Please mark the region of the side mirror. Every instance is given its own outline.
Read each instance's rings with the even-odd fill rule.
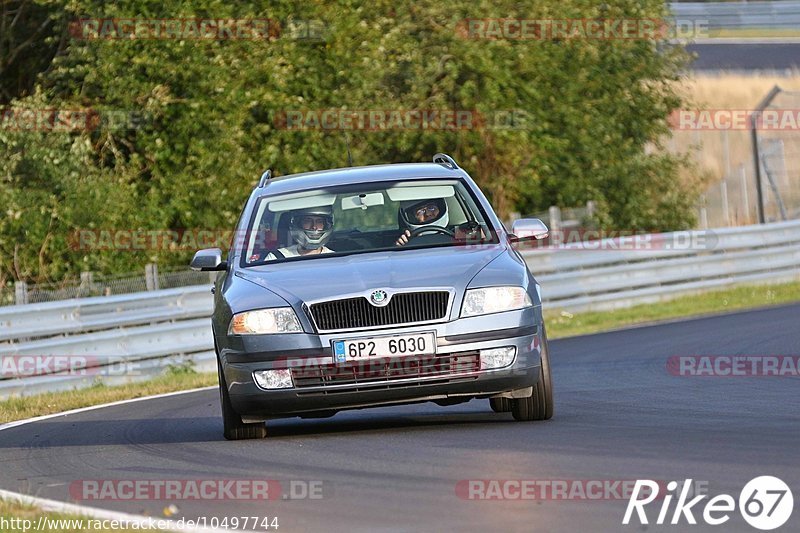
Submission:
[[[549,231],[547,227],[540,219],[532,218],[528,219],[519,219],[514,221],[512,225],[512,240],[514,241],[539,240],[547,238],[549,234]]]
[[[197,271],[221,271],[227,269],[227,261],[223,261],[222,256],[222,251],[218,248],[210,248],[208,249],[199,250],[194,256],[190,264],[191,269]]]

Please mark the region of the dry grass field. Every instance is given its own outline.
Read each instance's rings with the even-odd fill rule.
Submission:
[[[670,151],[690,154],[697,167],[686,170],[684,180],[701,179],[708,189],[705,199],[709,226],[727,225],[722,207],[724,196],[728,198],[727,221],[730,225],[754,223],[756,218],[755,201],[756,197],[751,133],[748,129],[695,131],[675,130],[671,139],[665,143]],[[712,74],[695,73],[681,81],[680,90],[687,100],[684,109],[699,110],[753,110],[776,84],[785,91],[793,91],[800,95],[800,70],[784,76],[776,75]],[[779,133],[784,140],[786,171],[791,174],[800,173],[800,131]],[[796,108],[800,97],[793,98],[792,108]]]
[[[754,108],[773,86],[777,85],[788,91],[800,91],[800,72],[795,72],[788,76],[776,76],[729,74],[714,75],[708,74],[697,74],[685,79],[682,85],[686,95],[691,98],[696,105],[708,108],[725,108],[748,109]]]

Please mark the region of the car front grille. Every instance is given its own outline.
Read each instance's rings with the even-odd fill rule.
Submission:
[[[388,304],[382,307],[373,306],[365,297],[360,297],[317,303],[310,306],[311,313],[319,329],[326,331],[365,328],[398,324],[425,322],[441,319],[446,316],[449,296],[448,291],[431,291],[427,292],[397,293],[392,296]]]
[[[340,364],[313,365],[291,368],[292,378],[298,395],[309,394],[331,394],[416,386],[451,382],[457,380],[476,379],[480,368],[480,357],[478,351],[447,354],[398,358],[385,358]]]

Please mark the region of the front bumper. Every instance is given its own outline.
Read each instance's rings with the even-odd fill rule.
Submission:
[[[220,355],[232,405],[245,421],[292,416],[312,416],[341,410],[426,401],[444,402],[475,397],[487,397],[529,387],[536,383],[539,374],[542,322],[536,308],[522,310],[437,324],[325,335],[306,334],[228,337],[228,348],[222,349]],[[481,350],[511,346],[517,348],[513,364],[500,369],[480,370],[480,366],[469,368],[462,363],[437,365],[438,372],[388,377],[379,373],[342,383],[329,383],[326,378],[315,384],[297,378],[298,361],[307,368],[324,365],[336,372],[331,344],[335,340],[407,333],[435,331],[437,339],[437,356],[427,356],[427,361],[475,361]],[[253,371],[293,367],[294,388],[264,390],[253,380]],[[403,361],[411,362],[413,358],[391,360],[405,368]]]

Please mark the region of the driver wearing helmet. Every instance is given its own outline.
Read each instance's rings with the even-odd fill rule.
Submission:
[[[407,201],[401,202],[398,218],[401,226],[404,230],[396,241],[396,246],[403,246],[408,243],[411,238],[411,232],[426,226],[435,226],[443,228],[447,228],[449,221],[446,202],[444,198],[434,198],[436,199]],[[417,235],[424,235],[430,233],[436,233],[436,231],[423,231]]]
[[[332,209],[329,205],[296,210],[291,213],[289,228],[291,236],[296,244],[282,248],[268,255],[264,260],[272,260],[277,257],[284,258],[329,253],[334,251],[325,246],[333,232],[334,218]]]

